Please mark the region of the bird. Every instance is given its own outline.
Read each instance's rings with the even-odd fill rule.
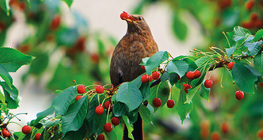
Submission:
[[[123,37],[119,42],[115,48],[111,59],[110,66],[110,77],[112,85],[115,87],[119,85],[124,82],[129,82],[135,79],[146,71],[140,66],[142,59],[146,57],[150,57],[158,51],[158,47],[153,37],[150,29],[143,16],[134,14],[135,15],[131,15],[124,11],[120,16],[122,20],[126,21],[128,26],[126,34]],[[132,133],[135,140],[143,140],[142,120],[140,115],[138,114],[137,121],[133,124],[134,130]],[[123,139],[128,140],[128,131],[126,127],[124,127],[124,134]]]

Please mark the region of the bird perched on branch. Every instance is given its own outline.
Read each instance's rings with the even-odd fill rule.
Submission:
[[[139,63],[140,65],[142,58],[149,57],[158,52],[158,47],[152,36],[150,29],[148,25],[142,16],[138,15],[130,15],[126,12],[123,12],[120,16],[122,20],[126,20],[128,27],[127,32],[124,37],[120,40],[115,49],[112,56],[111,60],[110,69],[110,74],[111,82],[115,87],[123,82],[131,81],[135,79],[140,75],[146,71],[140,67]],[[135,140],[143,140],[142,123],[142,119],[138,113],[138,120],[133,124],[134,130],[132,133]],[[125,127],[123,140],[129,139],[128,132],[126,127]]]

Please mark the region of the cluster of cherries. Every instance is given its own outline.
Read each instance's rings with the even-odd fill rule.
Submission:
[[[31,127],[28,125],[24,125],[22,128],[22,133],[26,134],[26,135],[30,133],[31,131]],[[8,137],[12,134],[5,128],[3,128],[2,131],[3,136],[6,137]],[[41,134],[40,133],[36,133],[35,138],[35,140],[39,140],[41,136]]]
[[[160,76],[160,72],[156,71],[155,71],[149,76],[148,74],[142,75],[141,79],[142,83],[144,83],[151,82],[154,78],[154,80],[158,80]],[[198,70],[194,70],[196,71],[188,71],[186,74],[186,78],[190,80],[196,79],[200,77],[201,76],[201,72]],[[237,100],[239,100],[243,99],[244,95],[243,91],[238,90],[240,91],[236,91],[235,96]],[[160,107],[162,103],[160,98],[154,98],[152,104],[156,107]],[[204,86],[207,88],[211,88],[213,84],[213,81],[210,79],[208,79],[204,81]],[[174,100],[170,99],[167,102],[167,107],[169,108],[173,108],[175,104]],[[188,90],[192,88],[192,86],[186,83],[184,85],[184,89],[185,93],[189,93],[189,91]],[[235,62],[230,62],[228,63],[228,67],[231,71]],[[141,65],[142,69],[146,70],[145,69],[145,67]],[[180,77],[177,78],[180,79]]]
[[[201,123],[200,127],[201,125],[200,133],[201,137],[205,139],[209,137],[210,131],[210,125],[208,121],[203,121],[205,122],[201,122]],[[223,122],[220,127],[222,133],[224,134],[228,134],[229,132],[229,127],[228,123],[224,122]],[[221,136],[219,132],[215,131],[211,133],[211,139],[214,140],[220,140],[221,138]]]
[[[95,109],[95,113],[98,115],[102,115],[104,112],[104,108],[107,109],[112,109],[112,104],[110,100],[107,101],[106,100],[102,107],[102,104],[99,104]],[[112,125],[116,126],[120,123],[120,119],[117,117],[112,117],[111,122],[111,123],[105,123],[104,128],[105,132],[111,132],[113,128]],[[83,85],[79,85],[77,88],[77,92],[80,94],[82,94],[86,92],[86,87]],[[100,85],[96,86],[95,90],[97,94],[100,94],[104,92],[104,87]],[[99,134],[101,135],[98,135],[97,139],[100,140],[104,140],[105,138],[103,134]],[[75,101],[76,101],[82,98],[83,97],[82,95],[78,95],[77,97],[76,95]]]

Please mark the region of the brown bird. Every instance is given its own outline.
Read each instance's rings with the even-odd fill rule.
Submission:
[[[111,82],[115,87],[123,82],[132,81],[140,75],[146,71],[141,68],[140,64],[142,60],[142,58],[149,57],[158,52],[158,47],[156,43],[153,38],[152,34],[148,25],[142,16],[138,15],[130,15],[124,11],[121,15],[121,19],[126,20],[128,27],[127,32],[124,37],[120,40],[115,49],[112,56],[111,60],[110,69],[110,74]],[[133,124],[134,130],[132,133],[135,139],[136,140],[143,140],[142,123],[142,119],[138,113],[138,120]],[[129,139],[128,132],[126,127],[125,127],[123,140]]]

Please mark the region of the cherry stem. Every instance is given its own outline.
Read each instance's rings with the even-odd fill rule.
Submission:
[[[97,94],[98,100],[99,105],[100,103],[100,101],[99,94]]]
[[[107,124],[109,117],[108,119],[109,115],[109,110],[111,109],[109,109],[107,111],[107,115],[106,122]],[[110,108],[110,104],[109,107]]]
[[[105,101],[105,100],[109,98],[110,97],[105,97],[102,102],[103,105]],[[105,95],[106,95],[106,94],[105,93]]]
[[[228,38],[225,33],[226,32],[222,32],[225,37],[227,40],[229,46],[231,49],[231,46]]]

